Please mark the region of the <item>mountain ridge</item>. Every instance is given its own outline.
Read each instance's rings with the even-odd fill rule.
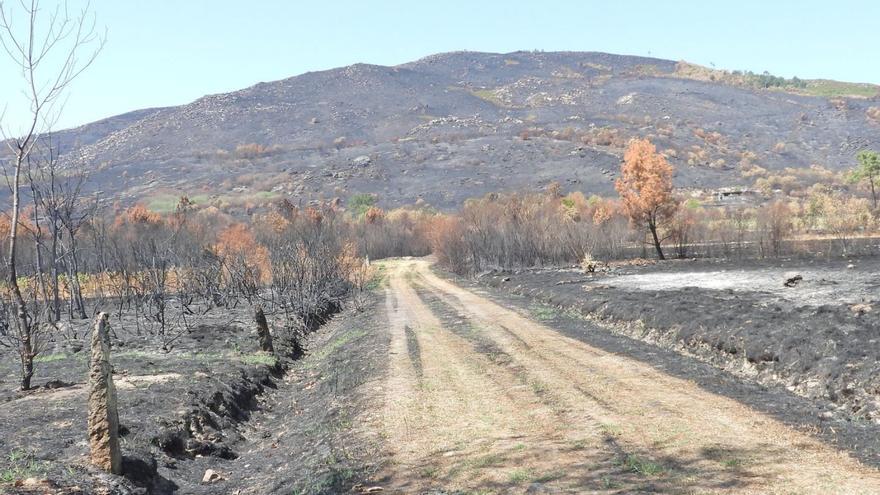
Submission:
[[[421,201],[448,210],[466,198],[496,190],[541,188],[553,180],[588,193],[613,194],[611,184],[625,141],[632,137],[650,137],[677,167],[676,185],[687,189],[751,184],[750,170],[757,166],[771,173],[819,165],[833,171],[848,167],[856,150],[880,145],[870,108],[878,106],[876,95],[827,96],[808,94],[817,82],[710,69],[679,61],[593,52],[518,52],[502,54],[479,52],[447,52],[392,66],[362,64],[306,73],[272,82],[261,82],[237,91],[207,95],[185,105],[137,110],[58,133],[66,166],[88,167],[98,190],[113,190],[118,199],[166,207],[171,198],[184,194],[234,210],[284,197],[304,201],[373,193],[388,207]],[[834,82],[841,91],[874,86]],[[775,89],[749,86],[766,83],[783,85]]]

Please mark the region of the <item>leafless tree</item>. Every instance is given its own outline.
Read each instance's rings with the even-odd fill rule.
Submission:
[[[80,319],[86,318],[85,307],[79,280],[75,275],[79,273],[79,257],[76,234],[91,217],[95,209],[95,203],[84,198],[83,190],[88,176],[84,170],[78,169],[61,170],[58,161],[58,151],[50,136],[46,136],[38,149],[40,153],[31,153],[36,159],[30,160],[26,172],[34,207],[34,218],[32,222],[36,244],[37,272],[41,287],[45,286],[44,277],[47,260],[51,284],[52,295],[45,294],[44,301],[51,301],[50,319],[56,323],[60,320],[60,276],[62,264],[67,276],[70,315],[75,311]],[[46,235],[42,234],[44,223],[47,229]]]
[[[271,259],[271,281],[267,289],[261,296],[268,305],[285,315],[285,320],[292,324],[286,329],[296,348],[300,335],[314,330],[341,307],[344,299],[352,288],[353,271],[362,265],[360,259],[355,262],[350,245],[346,245],[343,223],[332,208],[308,208],[304,211],[291,210],[283,227],[274,228],[262,235],[261,243],[268,248]]]
[[[30,389],[33,372],[33,359],[39,351],[35,346],[34,335],[40,323],[29,310],[18,281],[18,264],[16,256],[22,197],[22,173],[27,161],[43,134],[49,130],[57,120],[63,106],[65,91],[73,80],[92,64],[103,46],[105,37],[95,30],[95,19],[87,6],[79,11],[72,11],[66,2],[44,11],[38,0],[0,3],[0,46],[20,71],[25,89],[24,96],[29,107],[29,116],[23,130],[19,133],[4,127],[3,136],[13,156],[11,166],[5,167],[12,194],[12,201],[7,272],[11,291],[15,333],[21,362],[21,389]]]
[[[81,228],[85,225],[97,206],[95,202],[90,201],[82,197],[83,187],[88,175],[82,171],[67,176],[66,187],[60,187],[61,195],[59,205],[58,216],[65,233],[59,236],[64,252],[70,306],[69,310],[71,315],[75,314],[81,319],[87,318],[82,290],[78,276],[80,272],[77,238]]]

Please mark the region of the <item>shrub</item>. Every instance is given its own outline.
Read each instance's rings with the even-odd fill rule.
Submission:
[[[280,148],[277,146],[266,146],[254,143],[242,144],[235,147],[234,154],[236,158],[245,159],[252,159],[270,155],[277,152]]]
[[[585,253],[582,258],[580,262],[580,266],[582,270],[586,273],[593,273],[597,270],[598,264],[596,260],[593,257],[591,253]]]

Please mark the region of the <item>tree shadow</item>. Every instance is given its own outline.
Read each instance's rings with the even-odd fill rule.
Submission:
[[[622,447],[611,435],[606,435],[595,445],[517,445],[499,449],[451,451],[439,451],[426,456],[413,465],[406,465],[405,479],[376,479],[378,486],[394,483],[402,493],[447,494],[482,492],[501,493],[697,493],[721,491],[733,492],[763,489],[767,481],[778,479],[779,471],[769,467],[787,453],[782,449],[769,445],[762,445],[754,449],[723,445],[702,449],[687,457],[664,455]],[[566,454],[576,454],[576,461],[542,471],[528,468],[529,459],[557,458],[567,448]]]

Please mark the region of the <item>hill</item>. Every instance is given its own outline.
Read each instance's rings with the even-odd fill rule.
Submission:
[[[170,208],[180,194],[234,210],[285,196],[295,202],[373,192],[386,207],[423,201],[441,209],[456,207],[462,200],[500,189],[538,189],[553,181],[587,193],[609,194],[625,142],[632,136],[649,136],[676,166],[675,185],[686,188],[710,188],[752,184],[758,175],[809,173],[814,165],[834,171],[851,166],[858,149],[880,147],[878,86],[778,78],[770,75],[720,71],[683,62],[588,52],[518,52],[506,54],[459,52],[435,55],[394,67],[359,64],[256,85],[236,92],[206,96],[186,105],[137,111],[59,133],[65,164],[87,167],[93,173],[93,185],[109,198],[143,202],[158,210]]]

